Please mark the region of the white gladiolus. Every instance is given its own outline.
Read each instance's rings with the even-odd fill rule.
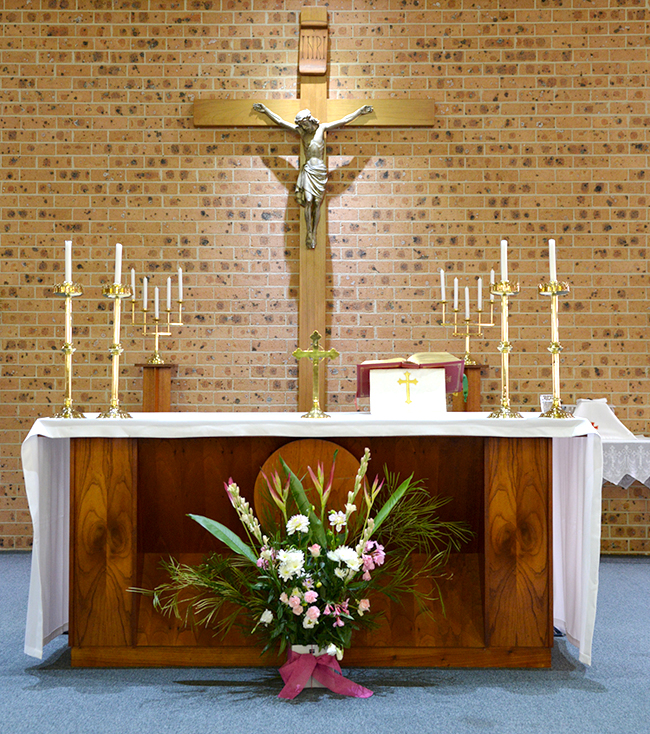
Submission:
[[[263,624],[268,626],[273,620],[274,618],[272,611],[268,609],[266,609],[262,614],[260,618],[260,622]]]

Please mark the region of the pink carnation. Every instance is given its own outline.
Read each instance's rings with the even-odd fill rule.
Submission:
[[[320,611],[317,606],[312,606],[307,609],[306,613],[306,617],[313,621],[317,620],[320,615]]]
[[[288,603],[291,608],[294,609],[301,606],[301,599],[297,595],[293,595],[288,599]]]
[[[317,599],[318,598],[318,594],[316,591],[310,590],[304,594],[304,598],[305,602],[310,604],[314,603]]]
[[[303,611],[303,607],[300,605],[292,607],[293,614],[297,616],[301,615]]]

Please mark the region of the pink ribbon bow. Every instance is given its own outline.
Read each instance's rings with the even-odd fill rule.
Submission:
[[[372,691],[343,677],[339,663],[334,656],[326,654],[315,656],[310,653],[301,654],[289,649],[287,662],[279,670],[285,685],[279,695],[280,698],[293,699],[299,694],[312,676],[316,680],[335,693],[352,697],[367,698],[373,695]]]

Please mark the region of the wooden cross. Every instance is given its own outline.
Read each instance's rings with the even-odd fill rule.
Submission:
[[[411,404],[412,402],[410,396],[410,386],[419,384],[417,379],[411,380],[409,372],[405,372],[405,379],[399,379],[398,382],[399,385],[406,384],[406,403]]]
[[[300,98],[293,100],[246,99],[242,100],[197,100],[194,105],[194,125],[198,127],[267,127],[274,124],[266,115],[253,110],[253,104],[267,102],[276,114],[286,120],[293,120],[299,111],[307,109],[319,120],[339,120],[353,113],[361,105],[358,99],[328,99],[327,36],[328,27],[327,10],[323,7],[304,7],[300,15],[299,85]],[[326,334],[327,215],[327,203],[325,200],[316,233],[315,247],[308,248],[300,244],[298,343],[303,343],[314,330]],[[405,100],[373,99],[360,101],[371,103],[373,112],[351,121],[349,126],[380,127],[429,127],[435,125],[435,102],[425,99]],[[305,362],[300,362],[298,380],[298,408],[305,411],[311,402],[312,388],[312,373]],[[300,243],[306,242],[306,224],[301,216]],[[324,374],[320,374],[320,381],[324,393]]]
[[[308,418],[325,418],[330,417],[321,410],[319,398],[319,365],[322,360],[326,358],[331,359],[339,356],[338,350],[332,348],[326,351],[319,348],[319,343],[322,335],[317,331],[315,331],[310,335],[311,343],[311,348],[308,350],[296,349],[291,355],[298,359],[306,358],[312,361],[312,367],[313,377],[312,384],[313,388],[312,393],[312,407],[310,411],[301,417]]]

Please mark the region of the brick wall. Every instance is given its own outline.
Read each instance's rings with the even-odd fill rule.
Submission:
[[[510,238],[510,272],[522,285],[511,312],[512,405],[524,411],[537,407],[539,392],[550,392],[549,305],[535,294],[537,283],[547,274],[547,237],[558,240],[558,272],[573,288],[561,306],[562,390],[566,403],[582,396],[607,397],[631,430],[644,432],[648,416],[647,318],[648,13],[643,0],[399,1],[333,0],[330,4],[330,97],[436,99],[439,116],[432,129],[341,130],[330,134],[328,317],[332,344],[343,354],[328,370],[329,408],[354,410],[355,364],[362,359],[432,349],[462,353],[464,344],[438,325],[438,267],[470,286],[498,265],[500,237]],[[293,410],[296,406],[296,367],[289,355],[296,345],[299,210],[291,195],[299,147],[292,136],[278,129],[216,130],[192,128],[192,101],[201,97],[272,99],[297,95],[297,21],[301,3],[278,0],[212,1],[4,0],[0,41],[2,186],[0,261],[3,443],[0,496],[0,547],[28,548],[31,532],[19,461],[19,445],[35,418],[51,415],[63,400],[62,301],[52,297],[52,286],[63,280],[63,240],[73,239],[74,278],[84,287],[84,296],[75,300],[75,405],[90,412],[108,406],[110,313],[100,288],[111,281],[115,242],[125,245],[124,267],[162,287],[180,264],[184,268],[187,327],[162,343],[167,357],[180,365],[173,393],[174,410]],[[125,326],[121,403],[132,411],[142,404],[140,368],[152,346],[136,328]],[[641,511],[613,488],[607,495],[607,551],[648,551],[611,542]],[[486,368],[484,407],[488,409],[499,395],[497,328],[471,346]]]

